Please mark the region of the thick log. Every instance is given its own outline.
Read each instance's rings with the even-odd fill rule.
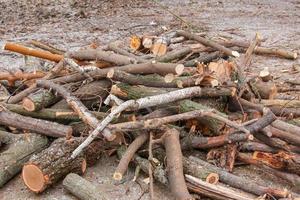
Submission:
[[[23,99],[22,104],[24,109],[28,111],[38,111],[42,109],[50,106],[60,100],[60,97],[58,97],[50,91],[48,90],[41,89],[31,94],[24,98]]]
[[[198,57],[188,61],[184,62],[184,66],[189,67],[193,67],[197,65],[197,63],[206,63],[204,64],[211,62],[216,59],[220,58],[224,58],[227,56],[223,53],[218,52],[220,51],[216,51],[214,52],[202,54]]]
[[[156,73],[161,75],[165,75],[170,73],[180,75],[185,72],[190,72],[194,73],[196,69],[183,68],[185,67],[181,64],[166,63],[162,63],[150,62],[152,63],[147,63],[133,64],[116,67],[101,69],[92,71],[87,73],[94,79],[98,79],[105,78],[110,70],[119,70],[124,71],[128,73],[135,74],[154,74]],[[85,78],[86,77],[79,73],[75,73],[77,74],[62,77],[54,79],[53,81],[59,83],[65,83],[81,81],[85,79]]]
[[[75,196],[82,200],[108,200],[107,195],[102,191],[101,190],[100,186],[96,186],[96,185],[90,182],[78,175],[73,173],[71,173],[67,175],[63,181],[63,187],[66,189]]]
[[[45,148],[48,144],[48,140],[46,137],[38,135],[33,133],[27,134],[13,135],[11,132],[9,137],[13,137],[12,142],[8,147],[7,150],[3,151],[0,155],[0,188],[18,173],[21,171],[23,164],[27,162],[32,155],[39,152]]]
[[[74,59],[79,60],[88,60],[86,61],[95,60],[101,60],[106,61],[111,63],[115,63],[117,65],[126,65],[136,63],[138,62],[132,58],[122,55],[111,52],[108,52],[96,49],[84,49],[86,50],[82,50],[71,52],[68,53],[68,56]]]
[[[53,137],[63,137],[70,138],[72,135],[72,128],[69,126],[64,125],[53,122],[48,121],[39,119],[35,119],[30,117],[26,117],[6,110],[2,110],[1,112],[0,110],[0,124],[7,126],[9,126],[24,130],[41,134]]]
[[[6,145],[12,143],[14,141],[15,137],[14,137],[15,135],[9,132],[8,132],[1,130],[0,131],[0,148],[2,145]]]
[[[220,181],[229,185],[233,187],[238,188],[247,192],[252,193],[258,195],[270,194],[276,197],[280,197],[283,198],[287,197],[289,193],[287,190],[283,190],[265,186],[260,185],[254,182],[255,181],[248,180],[244,178],[239,177],[224,170],[215,166],[200,159],[192,156],[190,156],[189,159],[199,165],[209,170],[215,171],[215,173],[219,174],[220,180]]]
[[[286,122],[279,120],[277,120],[272,123],[272,126],[276,128],[290,133],[298,136],[299,138],[300,136],[300,131],[299,126],[293,125]]]
[[[196,84],[196,80],[198,79],[189,76],[187,77],[179,77],[175,78],[170,82],[166,82],[164,77],[160,76],[156,74],[146,75],[145,76],[141,75],[136,75],[130,74],[124,71],[116,70],[114,70],[112,74],[111,73],[109,78],[110,78],[116,81],[118,81],[132,85],[142,85],[152,87],[176,88],[179,87],[188,87],[195,86]]]
[[[276,137],[281,139],[289,143],[300,146],[300,136],[286,131],[283,131],[272,126],[271,127],[270,125],[269,130],[272,134],[272,137]]]
[[[257,79],[250,81],[249,83],[251,87],[251,88],[255,94],[258,94],[260,98],[265,99],[274,99],[276,96],[278,91],[276,86],[274,82],[271,81],[267,82],[263,82],[262,80],[257,78]]]
[[[188,32],[182,31],[177,31],[177,35],[182,36],[189,39],[195,40],[203,44],[204,45],[215,48],[215,49],[225,53],[226,55],[230,56],[239,57],[239,53],[235,51],[233,51],[213,41],[200,36],[195,35]]]
[[[179,140],[179,132],[175,129],[168,129],[164,134],[164,145],[166,150],[167,164],[167,170],[169,183],[171,191],[175,198],[176,199],[181,199],[183,200],[192,199],[192,198],[187,189],[187,187],[184,178],[183,169],[182,158],[182,154],[180,145]]]
[[[75,159],[70,159],[70,154],[80,143],[84,139],[80,138],[75,138],[69,141],[64,140],[66,139],[61,138],[56,140],[52,143],[50,147],[35,155],[23,166],[22,174],[22,178],[25,184],[30,190],[34,192],[39,193],[43,191],[51,184],[56,182],[60,179],[65,175],[71,172],[84,173],[87,165],[84,155],[82,154]]]
[[[285,107],[289,108],[287,107],[299,108],[300,106],[300,100],[291,100],[277,99],[269,100],[271,99],[267,100],[262,100],[259,102],[265,106],[276,106]]]
[[[13,43],[6,43],[4,47],[4,50],[7,50],[19,53],[25,55],[33,56],[36,57],[46,59],[51,61],[58,62],[63,59],[63,55],[53,54],[47,51],[37,50],[26,47],[25,46]]]

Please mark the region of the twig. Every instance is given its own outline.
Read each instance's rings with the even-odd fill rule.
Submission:
[[[149,154],[148,158],[149,162],[148,170],[149,174],[149,187],[150,199],[154,200],[154,196],[153,179],[153,174],[152,165],[153,157],[152,148],[153,142],[152,144],[153,138],[153,134],[154,133],[150,132],[149,137]]]

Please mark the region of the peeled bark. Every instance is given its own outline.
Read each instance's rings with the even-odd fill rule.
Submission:
[[[47,147],[48,141],[46,137],[35,134],[34,133],[17,135],[10,133],[10,137],[12,138],[11,144],[9,144],[8,148],[0,154],[0,188],[18,173],[21,171],[23,164],[25,164],[33,154],[37,153]]]

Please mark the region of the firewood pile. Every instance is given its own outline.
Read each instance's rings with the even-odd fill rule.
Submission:
[[[114,41],[105,46],[90,45],[75,51],[65,51],[38,41],[31,41],[25,44],[5,43],[4,50],[24,55],[26,59],[36,57],[45,61],[50,67],[43,71],[38,68],[4,72],[0,73],[1,84],[0,139],[0,187],[4,187],[9,180],[21,172],[21,177],[28,190],[35,193],[41,193],[54,184],[62,180],[65,188],[80,199],[109,199],[101,189],[80,176],[104,154],[117,155],[120,161],[110,178],[116,182],[124,181],[129,165],[136,167],[134,182],[142,172],[147,175],[150,197],[154,195],[153,184],[159,182],[168,187],[176,200],[197,199],[203,196],[213,199],[300,199],[300,121],[299,78],[300,70],[296,64],[291,71],[295,78],[282,83],[278,82],[267,67],[258,72],[250,73],[251,61],[256,54],[278,57],[285,59],[297,59],[297,53],[279,48],[262,47],[264,41],[258,33],[252,41],[219,40],[209,39],[202,33],[193,33],[186,31],[161,31],[139,35],[133,35],[126,41]],[[278,188],[233,174],[234,168],[239,165],[255,165],[289,183],[288,188]]]

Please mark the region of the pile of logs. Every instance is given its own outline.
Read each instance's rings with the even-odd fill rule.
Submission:
[[[109,199],[108,195],[101,191],[101,186],[96,186],[80,176],[106,152],[117,155],[119,159],[119,163],[111,177],[115,181],[123,181],[130,164],[136,166],[135,182],[138,178],[140,170],[148,176],[149,194],[153,198],[153,184],[159,182],[168,187],[175,198],[180,200],[197,199],[204,196],[214,199],[300,199],[300,117],[299,80],[289,80],[280,85],[267,67],[250,75],[245,72],[251,68],[251,59],[257,54],[280,57],[287,59],[297,59],[297,54],[291,51],[275,48],[261,47],[262,40],[259,34],[250,42],[230,40],[222,41],[207,39],[204,34],[196,34],[185,31],[175,31],[131,36],[129,45],[121,41],[116,41],[102,47],[92,45],[76,51],[64,51],[38,41],[32,41],[26,44],[5,43],[5,50],[39,58],[54,64],[49,71],[34,70],[10,72],[1,72],[0,143],[0,187],[4,186],[9,180],[21,172],[22,180],[29,190],[36,193],[41,193],[54,184],[62,180],[65,188],[80,199]],[[285,188],[278,188],[240,176],[233,172],[237,165],[255,165],[290,184]],[[292,73],[299,77],[299,67],[295,66]]]

